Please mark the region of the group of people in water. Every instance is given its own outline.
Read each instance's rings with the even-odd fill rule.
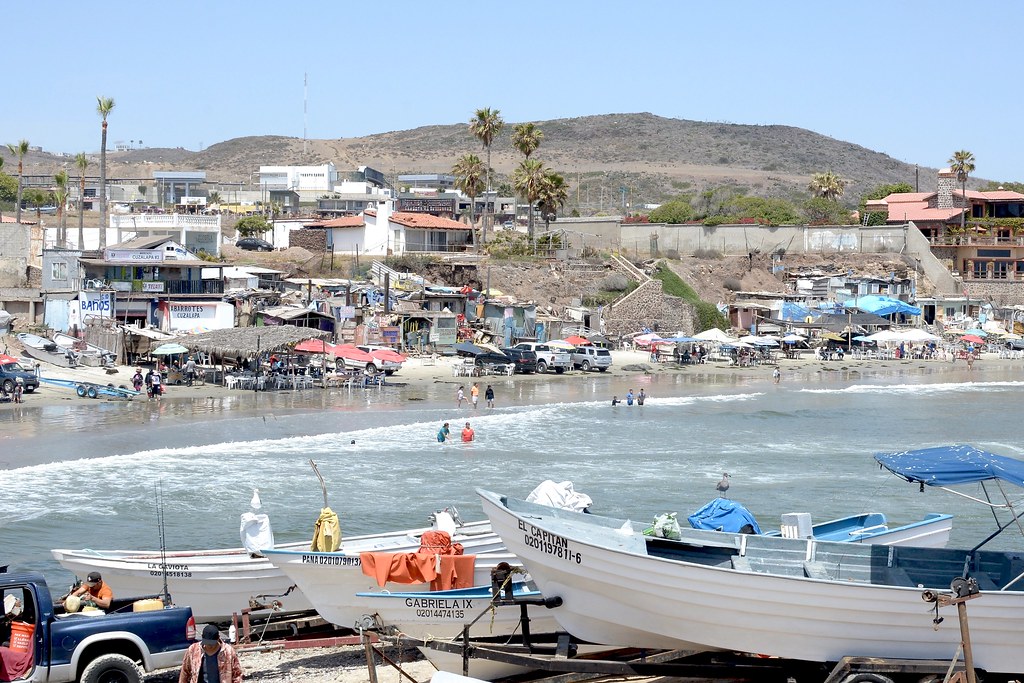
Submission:
[[[611,403],[612,406],[616,406],[621,403],[625,402],[627,406],[631,406],[635,403],[640,406],[644,405],[647,395],[642,387],[636,395],[631,388],[630,388],[625,396],[625,400],[620,400],[617,395],[613,396]]]
[[[451,434],[449,422],[445,422],[442,426],[437,435],[437,440],[439,443],[443,443],[454,440]],[[472,428],[470,422],[466,422],[461,434],[462,442],[467,443],[471,442],[475,440],[475,432]]]

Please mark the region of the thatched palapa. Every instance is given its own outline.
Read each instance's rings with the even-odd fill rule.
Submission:
[[[194,351],[201,351],[221,357],[249,357],[263,351],[287,351],[297,343],[313,338],[322,338],[328,336],[328,332],[310,328],[283,325],[279,326],[244,327],[215,330],[191,337],[180,338],[176,341]]]

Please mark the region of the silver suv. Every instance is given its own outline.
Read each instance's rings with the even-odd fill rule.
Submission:
[[[520,342],[511,348],[534,351],[537,357],[537,372],[542,373],[552,370],[560,374],[573,367],[572,357],[568,351],[549,346],[543,343],[529,342]]]
[[[609,350],[591,346],[579,346],[571,354],[572,362],[574,367],[587,371],[594,369],[604,373],[612,364],[612,359]]]

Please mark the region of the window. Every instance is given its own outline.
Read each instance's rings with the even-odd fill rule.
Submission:
[[[64,281],[68,280],[67,263],[62,261],[51,262],[51,279],[55,280]]]

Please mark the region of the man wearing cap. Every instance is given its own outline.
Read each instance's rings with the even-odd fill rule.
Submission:
[[[100,573],[95,571],[89,573],[84,583],[69,595],[79,596],[83,602],[92,602],[97,607],[104,610],[109,609],[113,598],[113,593],[110,587],[103,581]]]
[[[242,683],[242,671],[237,654],[231,644],[222,642],[216,625],[208,624],[203,629],[200,641],[190,645],[184,657],[178,683]]]

